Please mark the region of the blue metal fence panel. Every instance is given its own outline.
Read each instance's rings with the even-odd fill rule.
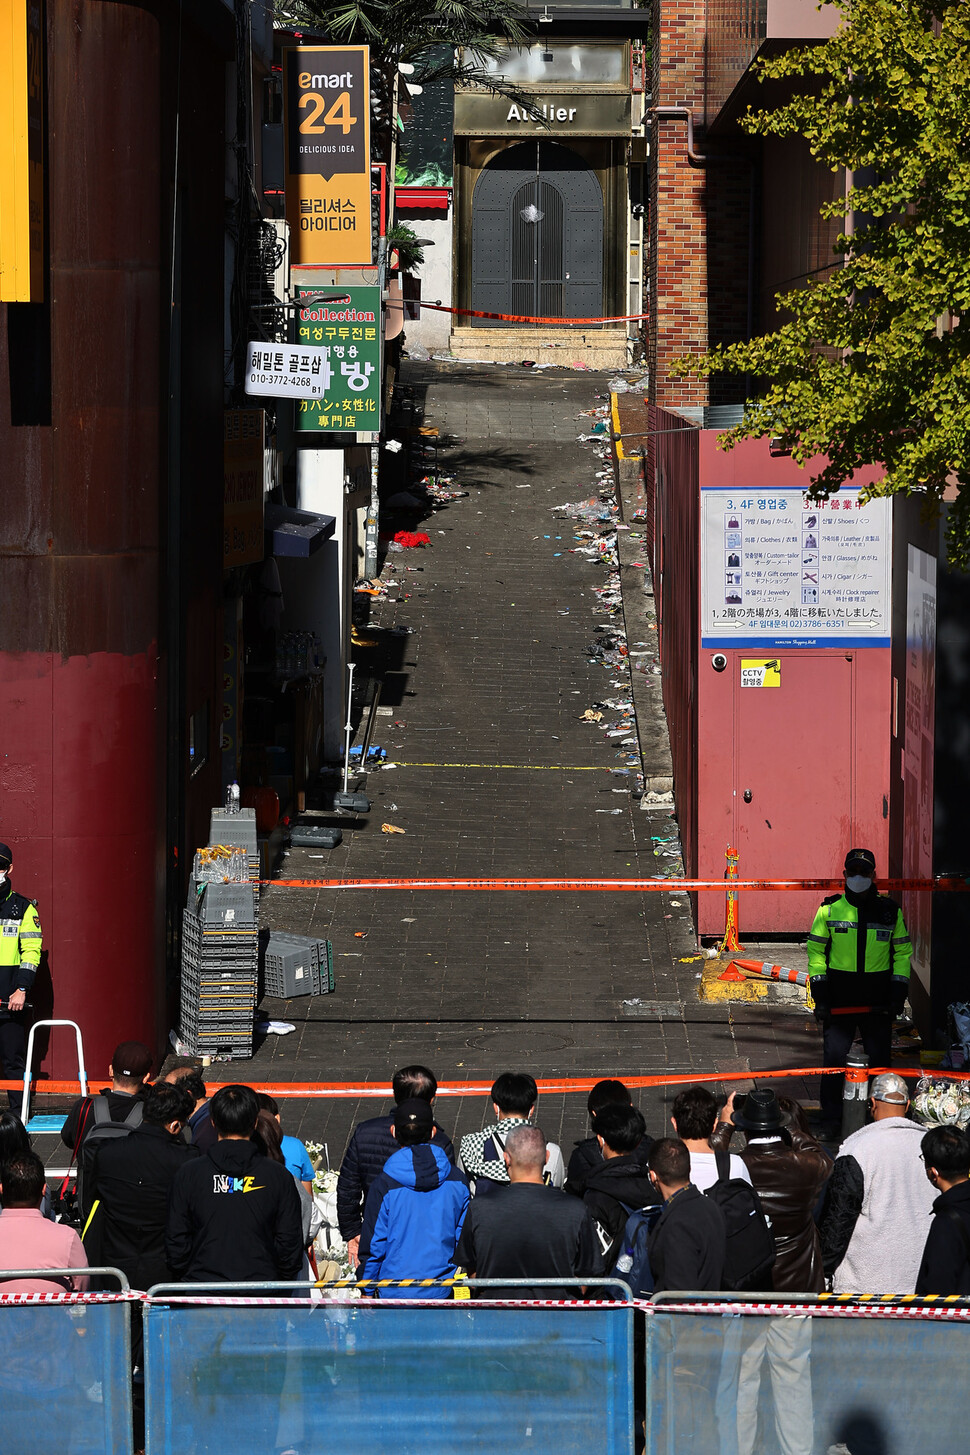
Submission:
[[[647,1318],[647,1450],[661,1455],[824,1455],[833,1448],[856,1455],[912,1455],[920,1449],[954,1451],[965,1447],[967,1419],[962,1390],[970,1353],[970,1323],[919,1319],[664,1313],[661,1307]]]
[[[311,1449],[334,1455],[453,1455],[457,1451],[499,1455],[523,1449],[534,1455],[631,1455],[633,1448],[633,1309],[628,1306],[495,1308],[476,1300],[426,1307],[361,1304],[332,1304],[250,1307],[149,1305],[145,1314],[147,1455],[219,1455]]]
[[[4,1304],[0,1304],[0,1445],[3,1455],[35,1455],[49,1446],[66,1455],[132,1455],[129,1303]]]

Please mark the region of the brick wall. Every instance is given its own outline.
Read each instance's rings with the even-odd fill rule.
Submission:
[[[703,351],[713,344],[746,336],[748,324],[748,279],[749,201],[755,173],[744,159],[748,143],[735,137],[726,145],[706,136],[704,123],[709,65],[705,40],[710,0],[653,0],[653,106],[683,106],[693,114],[695,150],[711,160],[707,166],[691,165],[687,157],[687,117],[655,117],[651,131],[650,264],[651,320],[649,344],[651,403],[667,408],[701,407],[709,402],[724,402],[743,397],[744,382],[721,378],[712,382],[670,378],[670,362],[678,356]]]

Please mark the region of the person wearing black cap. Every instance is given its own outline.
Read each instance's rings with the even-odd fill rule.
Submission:
[[[851,848],[845,859],[845,891],[822,900],[807,940],[810,988],[823,1034],[823,1054],[825,1067],[844,1067],[857,1027],[870,1065],[884,1068],[890,1065],[893,1018],[901,1013],[908,993],[912,947],[900,907],[891,898],[879,894],[875,887],[876,858],[869,849]],[[821,1091],[821,1122],[838,1123],[841,1113],[842,1077],[823,1076]]]
[[[455,1276],[455,1251],[471,1197],[464,1177],[434,1142],[434,1114],[428,1101],[413,1097],[399,1104],[393,1112],[392,1132],[398,1147],[367,1192],[359,1247],[358,1278],[378,1280],[442,1280]],[[398,1287],[378,1290],[380,1298],[451,1298],[448,1287],[428,1288]]]
[[[26,1037],[23,1016],[27,993],[33,986],[42,951],[42,933],[35,903],[12,890],[10,879],[12,868],[12,851],[6,844],[0,843],[0,1058],[6,1078],[12,1080],[23,1079],[26,1065]],[[22,1103],[22,1091],[12,1089],[8,1094],[10,1108],[19,1114]]]

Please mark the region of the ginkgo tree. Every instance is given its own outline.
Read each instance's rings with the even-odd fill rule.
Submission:
[[[758,63],[761,77],[793,83],[791,98],[774,109],[748,113],[742,125],[760,136],[802,134],[818,162],[848,173],[845,202],[827,203],[823,216],[852,218],[835,245],[842,262],[825,277],[778,296],[779,322],[774,331],[677,364],[680,374],[744,373],[757,377],[761,392],[747,404],[742,422],[722,440],[727,447],[747,437],[779,436],[801,465],[822,453],[828,461],[812,474],[809,492],[824,499],[863,466],[881,464],[884,473],[866,495],[922,494],[931,513],[938,511],[947,486],[957,486],[957,498],[948,505],[947,542],[950,565],[966,570],[970,564],[970,4],[928,0],[834,0],[843,14],[833,38]]]

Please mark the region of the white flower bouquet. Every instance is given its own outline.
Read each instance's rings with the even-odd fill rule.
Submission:
[[[912,1112],[919,1122],[927,1126],[952,1125],[965,1129],[970,1125],[970,1083],[924,1078],[919,1081],[912,1103]]]
[[[314,1241],[314,1252],[320,1279],[327,1283],[356,1277],[350,1265],[347,1247],[339,1232],[336,1203],[338,1173],[325,1165],[324,1157],[325,1147],[309,1141],[306,1146],[315,1170],[313,1185],[314,1202],[324,1220]],[[329,1301],[349,1301],[359,1298],[361,1292],[355,1288],[340,1288],[325,1294]]]

